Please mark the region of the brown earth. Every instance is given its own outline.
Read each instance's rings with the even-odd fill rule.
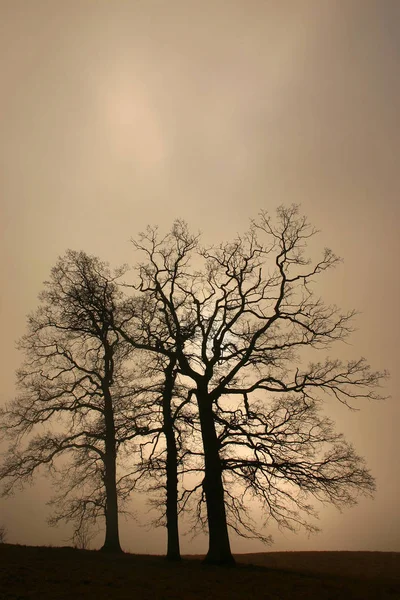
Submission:
[[[96,599],[124,600],[193,599],[213,600],[222,599],[230,600],[245,599],[296,600],[300,599],[337,600],[345,599],[374,600],[400,598],[400,553],[360,552],[277,552],[237,555],[238,567],[234,569],[206,566],[196,557],[185,558],[180,564],[168,563],[163,557],[134,555],[109,556],[99,552],[62,548],[29,547],[4,544],[0,546],[0,600],[16,600],[35,599],[39,600]]]

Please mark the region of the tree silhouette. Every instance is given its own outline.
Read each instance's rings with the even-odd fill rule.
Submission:
[[[21,339],[20,346],[27,358],[16,376],[20,395],[1,412],[2,431],[11,441],[0,475],[4,483],[4,493],[9,494],[16,485],[30,480],[40,466],[45,465],[54,475],[58,473],[61,492],[55,500],[56,512],[53,523],[65,518],[75,523],[74,537],[79,536],[89,520],[95,521],[101,514],[105,519],[106,530],[103,550],[120,551],[118,524],[118,492],[116,466],[116,457],[119,446],[127,437],[127,421],[131,437],[134,414],[132,375],[127,365],[131,348],[111,329],[109,316],[117,310],[121,294],[115,281],[121,273],[111,274],[106,264],[81,252],[68,251],[65,256],[59,259],[40,297],[40,307],[28,319],[28,333]]]
[[[321,362],[311,362],[305,367],[304,349],[312,353],[326,351],[336,342],[346,339],[352,330],[353,311],[342,313],[335,307],[324,303],[314,290],[316,278],[338,264],[339,259],[327,248],[319,260],[314,262],[305,254],[308,240],[317,233],[299,213],[297,206],[278,209],[276,223],[263,211],[247,233],[230,242],[207,248],[200,246],[199,236],[191,235],[185,223],[177,221],[168,235],[161,237],[156,228],[149,228],[133,243],[145,258],[138,268],[139,283],[135,287],[151,304],[157,323],[135,340],[135,345],[176,359],[178,375],[183,381],[189,381],[196,397],[204,457],[204,479],[202,483],[206,506],[209,541],[206,563],[233,564],[228,532],[227,506],[231,506],[237,518],[242,506],[223,483],[228,474],[245,482],[245,487],[262,497],[271,515],[286,527],[298,519],[296,512],[284,512],[282,502],[286,498],[302,510],[311,511],[303,499],[308,493],[327,498],[338,505],[352,502],[357,492],[370,493],[374,487],[371,477],[354,451],[334,433],[329,422],[318,417],[317,406],[330,394],[346,405],[353,398],[376,398],[375,388],[385,374],[372,372],[365,360],[343,361],[324,357]],[[271,397],[282,396],[265,415],[253,398],[262,398],[261,407],[267,407]],[[281,483],[296,485],[301,492],[294,498]],[[285,414],[289,416],[290,442],[282,444],[285,434]],[[234,447],[251,450],[248,456],[231,456]],[[321,460],[317,452],[324,444],[332,447]],[[224,401],[234,403],[229,414],[222,410]],[[281,422],[269,433],[270,422],[280,418]],[[301,450],[292,454],[293,439]],[[276,434],[281,442],[273,444]],[[310,464],[302,463],[306,455]]]
[[[155,526],[165,526],[167,531],[167,559],[173,561],[181,560],[178,519],[180,510],[178,482],[186,471],[186,457],[189,451],[192,415],[190,409],[192,392],[182,385],[176,383],[177,373],[174,360],[168,361],[163,360],[152,367],[148,359],[146,376],[153,382],[146,382],[144,390],[145,398],[140,401],[148,407],[148,426],[147,435],[140,437],[137,441],[140,459],[136,463],[131,475],[136,489],[141,489],[151,494],[149,504],[160,513],[151,523]]]
[[[103,550],[119,551],[118,511],[135,487],[155,490],[168,535],[167,558],[180,560],[178,512],[189,509],[195,525],[208,528],[209,546],[205,562],[233,566],[228,527],[241,535],[271,541],[252,521],[248,506],[249,497],[262,503],[265,525],[272,518],[282,528],[315,530],[308,517],[315,515],[312,498],[343,506],[354,504],[358,494],[372,494],[375,483],[363,461],[321,412],[328,397],[351,408],[353,400],[380,397],[376,389],[387,373],[373,372],[365,359],[341,360],[330,356],[331,347],[351,335],[354,311],[344,312],[324,302],[315,290],[318,279],[340,262],[329,248],[317,260],[308,255],[309,242],[317,232],[295,206],[278,208],[275,220],[263,211],[246,233],[219,245],[204,247],[183,221],[176,221],[167,236],[150,227],[132,243],[142,257],[133,284],[121,283],[125,268],[112,273],[106,263],[82,253],[69,251],[58,261],[40,297],[41,305],[28,319],[28,332],[19,343],[27,358],[17,376],[19,395],[1,411],[1,430],[11,442],[0,472],[5,495],[32,478],[42,465],[54,476],[60,491],[53,499],[53,525],[63,519],[74,523],[74,538],[77,543],[102,516],[107,526]]]
[[[153,522],[157,525],[165,524],[167,531],[167,560],[180,560],[180,551],[178,517],[179,510],[178,503],[178,471],[186,451],[185,431],[188,423],[188,416],[185,407],[190,403],[193,392],[183,382],[177,383],[177,360],[172,340],[165,323],[164,317],[159,313],[158,304],[148,293],[142,296],[126,298],[118,315],[113,315],[113,325],[116,331],[132,348],[145,365],[145,370],[142,374],[142,388],[144,396],[141,400],[142,406],[147,406],[147,419],[143,423],[148,427],[147,434],[153,436],[151,440],[145,439],[140,445],[141,459],[135,469],[135,480],[153,480],[149,487],[153,490],[166,491],[161,500],[154,500],[153,504],[162,509],[162,516]]]

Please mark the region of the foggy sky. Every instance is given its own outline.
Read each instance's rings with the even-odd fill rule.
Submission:
[[[375,369],[390,369],[392,377],[384,392],[393,397],[381,403],[365,403],[353,414],[339,406],[329,407],[338,427],[365,458],[377,480],[378,490],[374,501],[364,500],[356,507],[341,514],[329,507],[320,511],[321,534],[311,537],[274,532],[276,550],[400,550],[399,468],[399,310],[400,127],[400,3],[396,0],[201,0],[136,0],[0,0],[0,87],[1,316],[2,328],[0,355],[2,370],[1,403],[14,395],[14,372],[21,360],[14,343],[24,333],[26,314],[36,307],[37,296],[58,256],[68,248],[87,251],[115,264],[135,261],[129,239],[149,223],[168,227],[176,216],[187,220],[194,230],[202,229],[207,242],[217,242],[243,230],[260,209],[274,210],[279,204],[301,203],[304,214],[322,231],[319,242],[344,257],[344,264],[323,279],[322,296],[344,308],[360,310],[351,344],[334,352],[353,357],[366,356]],[[9,500],[0,500],[0,522],[8,526],[10,542],[62,544],[67,530],[47,528],[45,521],[50,490],[43,482]],[[165,532],[149,532],[123,519],[121,525],[123,546],[137,552],[165,552]],[[204,551],[205,538],[183,538],[183,552]],[[233,539],[233,551],[261,551],[261,544]]]

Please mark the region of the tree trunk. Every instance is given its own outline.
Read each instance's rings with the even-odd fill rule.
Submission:
[[[105,407],[104,414],[106,430],[105,443],[104,474],[104,482],[106,494],[105,519],[106,527],[105,542],[101,549],[102,551],[113,552],[122,552],[119,537],[118,512],[118,503],[116,481],[116,450],[115,427],[112,400],[108,387],[104,392]]]
[[[167,455],[166,460],[166,512],[167,534],[167,560],[181,561],[179,540],[178,521],[178,477],[177,452],[173,419],[171,413],[171,407],[175,378],[174,368],[176,363],[172,359],[165,370],[165,382],[163,396],[163,429],[166,440]]]
[[[197,397],[203,445],[205,465],[204,488],[206,500],[209,534],[209,549],[204,562],[211,564],[234,566],[235,562],[231,552],[225,507],[222,477],[222,470],[211,400],[206,392],[198,390]]]

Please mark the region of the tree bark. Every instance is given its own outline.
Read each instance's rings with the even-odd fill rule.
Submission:
[[[235,561],[231,552],[225,507],[222,477],[222,470],[211,400],[206,391],[198,389],[197,397],[205,461],[204,489],[206,500],[209,534],[209,549],[204,562],[210,564],[234,566]]]
[[[104,481],[106,496],[105,516],[106,528],[105,540],[101,550],[109,552],[122,552],[119,537],[118,510],[118,504],[116,480],[116,449],[115,428],[112,399],[109,389],[107,387],[104,391],[105,408],[104,414],[106,430],[105,443],[104,472]]]
[[[173,561],[177,561],[181,560],[180,552],[178,522],[178,478],[177,451],[171,407],[175,378],[175,360],[172,359],[164,371],[165,375],[165,382],[163,396],[163,429],[166,440],[167,455],[166,460],[166,515],[167,537],[167,552],[166,559]]]

